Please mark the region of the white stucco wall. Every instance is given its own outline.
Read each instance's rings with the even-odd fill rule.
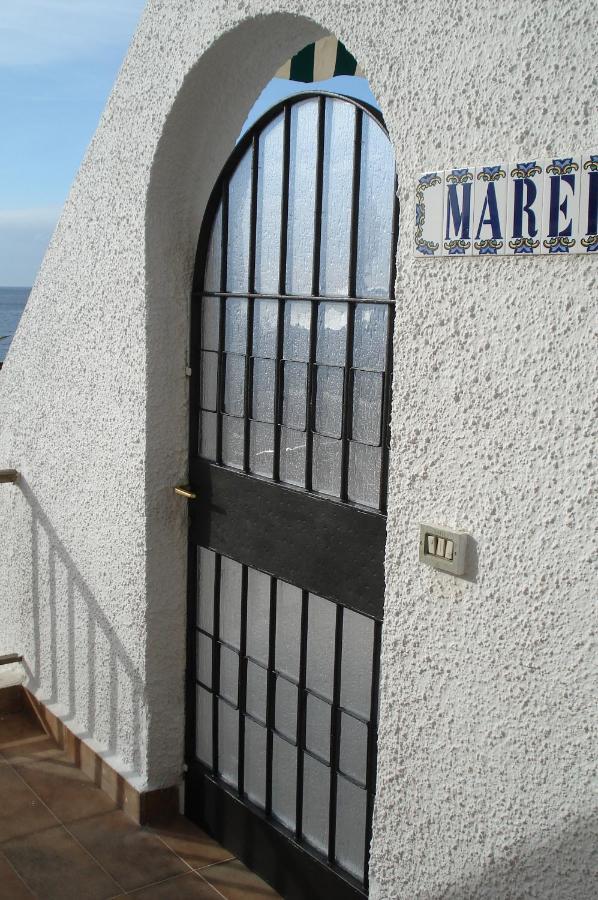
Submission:
[[[304,44],[330,31],[340,37],[359,60],[382,107],[397,157],[403,221],[399,252],[393,424],[378,784],[370,893],[377,899],[530,897],[581,900],[594,896],[590,857],[596,808],[591,786],[594,742],[591,463],[591,402],[594,367],[589,330],[597,261],[586,257],[415,262],[410,255],[415,174],[435,167],[580,152],[598,144],[593,80],[598,44],[588,7],[565,0],[498,3],[370,0],[359,5],[330,0],[247,0],[243,3],[151,0],[61,218],[0,378],[0,464],[23,472],[21,487],[0,486],[0,589],[3,603],[0,651],[23,651],[33,689],[137,785],[154,787],[178,780],[182,763],[185,590],[185,509],[172,495],[172,485],[185,476],[186,414],[185,353],[188,297],[196,238],[207,195],[253,101],[277,67]],[[455,580],[418,564],[418,522],[429,521],[468,529],[476,539],[477,570],[468,580]]]

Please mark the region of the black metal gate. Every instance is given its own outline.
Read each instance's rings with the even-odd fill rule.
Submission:
[[[383,606],[386,480],[388,458],[394,270],[398,222],[394,157],[379,114],[359,102],[335,95],[301,94],[274,107],[241,139],[215,186],[200,234],[192,303],[190,483],[198,498],[190,501],[186,812],[288,898],[351,898],[367,895],[367,872],[376,771],[378,675]]]

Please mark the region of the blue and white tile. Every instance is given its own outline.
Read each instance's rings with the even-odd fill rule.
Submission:
[[[443,220],[444,172],[440,170],[420,174],[416,183],[415,225],[414,240],[414,254],[416,258],[424,258],[429,259],[441,255],[442,228]]]
[[[542,253],[542,231],[544,168],[543,160],[528,160],[509,163],[507,172],[508,184],[507,207],[507,222],[505,254],[524,258]]]
[[[581,178],[581,157],[567,156],[559,157],[555,156],[544,160],[544,195],[542,225],[542,252],[553,255],[560,254],[570,254],[575,252],[578,238],[579,211]]]
[[[598,150],[583,155],[581,161],[580,205],[579,214],[578,238],[575,248],[575,252],[584,254],[593,253],[598,259]]]
[[[442,254],[449,257],[471,256],[473,249],[472,231],[473,227],[475,169],[471,167],[459,167],[445,171],[443,209]]]
[[[501,163],[475,168],[474,207],[472,228],[473,256],[493,256],[502,255],[505,249],[507,197],[508,182],[507,177],[507,163]]]

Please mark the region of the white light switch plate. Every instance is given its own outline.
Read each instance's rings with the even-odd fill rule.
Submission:
[[[419,557],[420,561],[437,569],[455,575],[461,575],[465,573],[468,537],[468,533],[426,524],[420,524]]]

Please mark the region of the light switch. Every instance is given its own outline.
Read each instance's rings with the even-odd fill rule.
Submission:
[[[422,524],[420,530],[419,557],[420,561],[432,567],[454,575],[461,575],[465,572],[468,536],[465,532],[450,530],[442,527]]]

